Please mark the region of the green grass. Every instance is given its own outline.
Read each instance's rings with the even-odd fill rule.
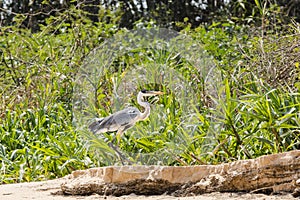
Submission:
[[[138,44],[136,49],[115,58],[110,68],[93,88],[97,88],[97,93],[92,99],[94,103],[90,111],[104,117],[117,109],[113,101],[114,89],[122,83],[134,66],[142,66],[153,70],[153,74],[157,74],[161,65],[183,77],[187,81],[182,83],[177,79],[171,80],[181,86],[190,85],[189,97],[194,101],[179,101],[180,90],[176,90],[169,85],[160,84],[154,75],[152,83],[144,84],[138,81],[137,90],[142,88],[162,90],[167,93],[157,100],[153,99],[152,113],[149,119],[139,123],[122,136],[120,147],[125,155],[135,164],[191,165],[200,164],[215,164],[241,159],[254,158],[263,155],[299,149],[300,118],[299,67],[299,47],[295,48],[288,52],[299,40],[297,29],[291,27],[288,32],[271,32],[262,37],[257,34],[249,35],[249,31],[256,32],[255,28],[237,26],[233,24],[220,24],[208,28],[200,27],[194,30],[187,27],[183,32],[203,45],[205,54],[213,56],[217,73],[221,74],[218,80],[218,90],[211,94],[205,83],[202,72],[198,67],[183,57],[178,56],[173,49],[160,50],[153,48],[145,49],[142,44]],[[50,179],[64,176],[74,170],[116,164],[120,164],[118,157],[106,143],[113,140],[113,134],[104,134],[100,139],[75,125],[73,101],[76,88],[76,78],[80,72],[80,68],[86,63],[90,52],[117,33],[126,33],[126,30],[119,30],[114,22],[93,24],[83,15],[79,18],[75,17],[79,11],[71,10],[49,20],[40,33],[34,33],[16,26],[2,28],[3,32],[0,36],[0,53],[2,61],[0,67],[0,183],[9,183]],[[278,80],[275,85],[272,76],[268,76],[269,62],[280,71],[280,66],[288,66],[292,72],[288,81],[273,74]],[[126,103],[137,106],[135,99],[137,91],[133,90],[126,97]]]

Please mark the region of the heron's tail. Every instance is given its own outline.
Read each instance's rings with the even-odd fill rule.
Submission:
[[[99,131],[101,123],[102,122],[104,118],[95,118],[95,121],[90,124],[88,128],[89,128],[89,130],[95,134]]]

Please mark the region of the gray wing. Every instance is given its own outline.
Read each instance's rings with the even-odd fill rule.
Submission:
[[[101,122],[105,119],[103,118],[96,118],[93,120],[95,121],[88,125],[90,126],[88,127],[90,131],[92,131],[94,133],[98,132],[96,131],[100,129],[100,126]]]
[[[133,107],[130,107],[123,110],[117,112],[109,116],[104,118],[96,119],[96,121],[89,125],[89,129],[95,134],[107,132],[112,132],[120,130],[124,131],[131,127],[135,124],[137,118],[140,114],[140,112],[137,108]]]

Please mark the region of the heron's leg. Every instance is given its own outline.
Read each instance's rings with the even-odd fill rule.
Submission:
[[[120,152],[119,148],[112,143],[113,142],[109,142],[108,145],[108,146],[114,150],[116,155],[117,155],[120,160],[122,164],[123,166],[124,164],[123,160],[126,160],[126,157]]]
[[[122,164],[124,165],[124,162],[122,161],[126,161],[128,164],[132,164],[132,162],[127,158],[126,157],[124,154],[122,154],[119,147],[122,134],[123,134],[123,131],[122,130],[118,130],[116,134],[116,136],[113,140],[113,141],[109,143],[109,145],[115,152],[119,158]],[[117,142],[117,145],[114,145],[113,143],[116,138]]]
[[[109,147],[113,149],[120,160],[123,166],[124,164],[125,166],[124,162],[125,160],[127,164],[132,164],[132,163],[128,158],[127,159],[125,155],[121,153],[120,149],[111,142],[107,144],[109,145]]]
[[[123,132],[124,131],[119,129],[116,134],[117,144],[119,147],[120,143],[121,137],[123,133]]]
[[[115,137],[112,139],[111,143],[114,143],[117,139],[117,144],[119,147],[121,138],[123,131],[122,130],[118,130]]]

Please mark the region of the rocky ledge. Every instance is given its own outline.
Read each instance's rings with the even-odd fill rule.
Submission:
[[[119,196],[134,193],[138,195],[149,195],[170,194],[176,196],[183,196],[194,195],[212,192],[247,192],[271,194],[282,193],[292,193],[294,197],[300,196],[300,150],[287,152],[278,154],[263,156],[255,159],[243,160],[217,165],[178,166],[112,166],[75,171],[66,177],[66,181],[61,185],[61,189],[64,194],[81,195],[97,194],[104,195],[112,195]]]

